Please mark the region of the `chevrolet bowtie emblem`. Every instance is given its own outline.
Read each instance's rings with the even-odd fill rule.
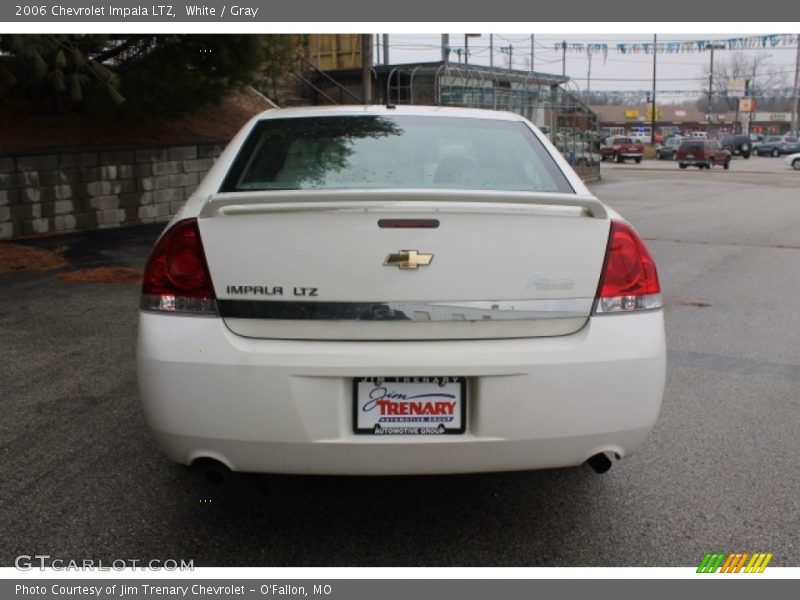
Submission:
[[[414,250],[402,250],[397,253],[392,253],[387,256],[384,262],[384,266],[396,266],[402,269],[416,269],[420,266],[429,266],[434,256],[433,254],[421,254]]]

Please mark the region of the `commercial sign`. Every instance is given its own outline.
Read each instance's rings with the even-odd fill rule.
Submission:
[[[647,113],[647,118],[648,120],[652,120],[653,116],[653,111],[652,106],[648,106]],[[662,112],[661,108],[656,107],[656,119],[662,119]]]
[[[755,112],[756,108],[756,102],[754,98],[750,97],[745,97],[740,99],[739,104],[739,108],[740,112]]]
[[[637,110],[626,110],[625,113],[625,118],[628,119],[639,119],[639,111]]]
[[[733,97],[744,97],[746,89],[746,80],[742,79],[738,79],[734,80],[727,80],[727,88],[728,96]]]

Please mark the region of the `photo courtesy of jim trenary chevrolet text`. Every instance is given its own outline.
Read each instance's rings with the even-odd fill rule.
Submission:
[[[800,8],[776,1],[703,6],[683,0],[662,7],[576,1],[566,5],[462,2],[379,5],[363,0],[145,3],[131,0],[49,0],[0,5],[0,427],[0,598],[243,598],[326,599],[528,596],[674,597],[706,584],[729,596],[793,593],[800,570],[796,465],[800,356],[793,302],[800,290],[800,216],[796,210],[800,156]]]

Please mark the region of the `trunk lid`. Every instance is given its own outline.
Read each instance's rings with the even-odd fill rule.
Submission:
[[[582,327],[590,313],[599,281],[608,238],[609,220],[603,205],[591,197],[562,194],[436,190],[406,190],[402,191],[348,190],[225,194],[209,198],[198,222],[220,312],[229,329],[239,335],[258,338],[367,340],[512,338],[571,334]]]

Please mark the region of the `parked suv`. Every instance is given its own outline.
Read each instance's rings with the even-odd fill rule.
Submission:
[[[623,136],[614,136],[607,139],[601,147],[601,160],[613,160],[618,163],[624,162],[627,159],[633,159],[635,163],[639,164],[642,160],[644,149],[643,144],[635,142],[632,138]]]
[[[723,149],[717,140],[712,140],[690,139],[683,142],[677,150],[677,160],[681,169],[684,169],[690,165],[708,169],[715,165],[722,165],[725,169],[729,169],[731,155],[730,151]]]
[[[797,137],[785,135],[787,136],[774,136],[768,137],[765,141],[754,146],[754,153],[758,156],[764,156],[768,155],[773,157],[777,157],[782,154],[790,154],[800,152],[800,141]]]
[[[721,146],[733,155],[739,155],[746,159],[750,157],[752,147],[750,139],[748,135],[729,135],[723,137],[720,142]]]
[[[676,160],[676,151],[684,140],[682,137],[670,137],[658,146],[655,153],[656,159],[663,160]]]

